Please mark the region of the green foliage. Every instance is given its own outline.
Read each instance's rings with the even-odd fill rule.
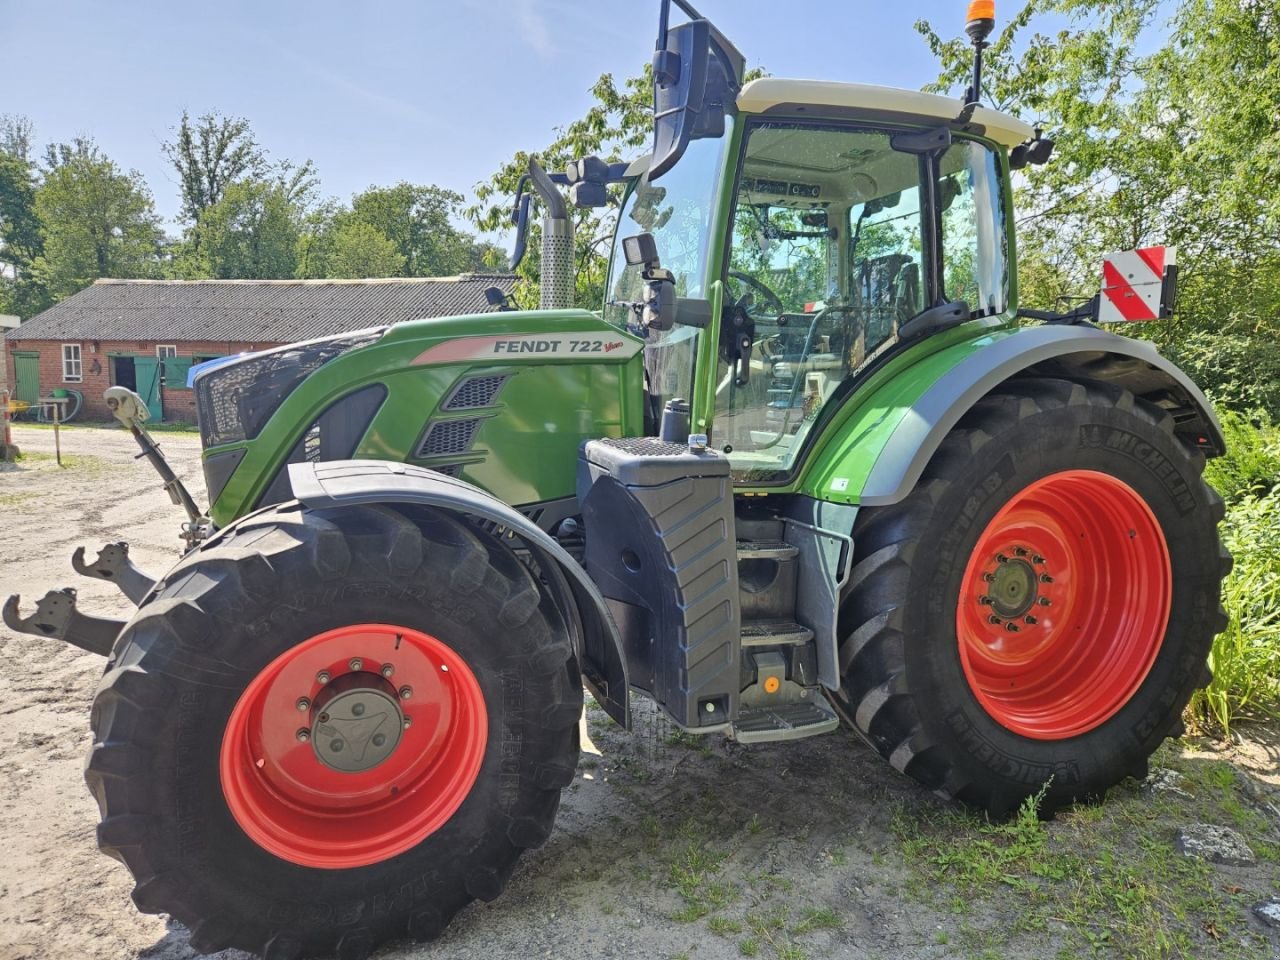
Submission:
[[[1260,428],[1242,415],[1227,410],[1220,417],[1227,449],[1225,455],[1208,461],[1205,472],[1206,479],[1231,506],[1250,497],[1264,496],[1280,487],[1280,431],[1267,423]]]
[[[206,208],[200,215],[179,265],[180,274],[188,278],[210,277],[216,279],[285,279],[293,277],[298,264],[298,247],[301,234],[302,209],[284,183],[248,180],[226,186],[221,199]]]
[[[338,216],[339,229],[351,223],[365,224],[377,230],[392,242],[404,262],[396,275],[416,277],[449,276],[483,267],[474,238],[453,226],[452,218],[459,215],[463,198],[458,194],[433,185],[419,185],[402,182],[390,187],[372,187],[352,198],[351,210]]]
[[[262,179],[266,172],[265,153],[256,141],[246,119],[226,117],[214,112],[204,115],[193,123],[184,109],[174,140],[165,142],[161,148],[178,175],[182,200],[181,217],[194,224],[205,211],[222,199],[228,187],[247,178]]]
[[[338,278],[368,278],[401,276],[405,266],[405,258],[391,239],[371,224],[360,222],[350,222],[334,230],[331,250],[328,261],[328,276]]]
[[[43,230],[36,208],[37,180],[35,166],[29,159],[31,134],[29,120],[0,116],[0,263],[8,266],[8,271],[0,271],[0,313],[16,314],[25,318],[45,308],[50,302],[46,288],[33,276],[32,267],[44,250]]]
[[[1191,330],[1173,340],[1163,351],[1187,372],[1216,405],[1228,410],[1280,420],[1280,334],[1267,331],[1254,334]]]
[[[32,261],[32,275],[47,288],[52,297],[60,298],[73,293],[99,277],[144,278],[158,275],[162,235],[149,190],[138,171],[125,172],[103,155],[92,140],[79,138],[72,143],[51,145],[47,154],[48,169],[36,194],[36,213],[44,227],[43,252]]]
[[[535,156],[547,171],[560,171],[570,160],[594,154],[611,163],[640,156],[652,130],[652,89],[651,68],[647,64],[641,76],[629,78],[619,85],[612,74],[603,74],[590,89],[595,101],[583,117],[555,130],[556,138]],[[608,245],[612,238],[612,219],[597,210],[574,210],[577,304],[587,309],[598,309],[603,302]],[[487,180],[475,186],[476,203],[467,209],[467,216],[484,232],[509,227],[510,204],[520,177],[526,173],[530,153],[520,150]],[[521,301],[537,303],[538,294],[540,226],[531,215],[528,252],[517,271],[522,280]]]

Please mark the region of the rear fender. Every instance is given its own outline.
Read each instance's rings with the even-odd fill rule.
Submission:
[[[855,458],[865,462],[866,450],[850,444],[846,455],[831,457],[806,485],[820,498],[875,507],[900,502],[910,493],[944,438],[977,401],[1004,382],[1017,377],[1036,376],[1115,383],[1173,412],[1177,434],[1185,443],[1213,457],[1226,450],[1221,428],[1207,398],[1183,371],[1159,353],[1151,343],[1120,336],[1085,325],[1044,325],[993,335],[977,350],[970,342],[956,348],[959,359],[908,404],[880,403],[875,396],[858,401],[876,411],[876,416],[896,423],[874,459],[859,489],[840,478],[854,473]],[[897,376],[911,378],[914,369],[909,367]]]
[[[624,727],[630,728],[628,680],[620,635],[601,594],[582,567],[551,536],[514,509],[475,486],[420,467],[387,461],[347,460],[290,465],[289,475],[294,497],[313,509],[377,503],[408,503],[419,504],[493,523],[518,536],[533,554],[545,576],[550,592],[573,636],[574,645],[587,689],[614,720]]]

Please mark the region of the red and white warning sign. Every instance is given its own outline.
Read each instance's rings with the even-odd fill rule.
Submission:
[[[1156,246],[1113,254],[1103,257],[1103,277],[1098,320],[1102,322],[1126,322],[1154,320],[1171,314],[1173,278],[1176,274],[1176,247]]]

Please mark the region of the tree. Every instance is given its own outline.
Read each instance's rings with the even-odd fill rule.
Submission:
[[[56,300],[75,292],[99,277],[142,278],[157,275],[162,235],[150,192],[138,171],[124,171],[102,154],[92,140],[79,138],[71,143],[54,144],[47,152],[48,169],[36,193],[35,210],[44,228],[43,251],[33,260],[32,271]]]
[[[365,224],[392,242],[404,262],[401,275],[415,277],[455,275],[475,268],[474,237],[452,225],[452,217],[458,214],[463,198],[457,193],[432,185],[418,185],[402,182],[390,187],[373,186],[353,197],[350,211],[338,214],[337,221],[340,228],[355,224]]]
[[[1036,306],[1097,290],[1100,256],[1116,250],[1157,243],[1178,245],[1181,294],[1177,318],[1138,330],[1171,351],[1204,360],[1206,337],[1232,337],[1231,356],[1260,352],[1275,358],[1219,367],[1217,395],[1237,404],[1240,398],[1276,396],[1245,381],[1262,371],[1280,368],[1280,195],[1280,131],[1274,108],[1280,101],[1280,20],[1273,6],[1250,0],[1031,0],[987,52],[987,93],[995,105],[1041,122],[1058,144],[1054,161],[1025,171],[1018,189],[1020,282],[1023,301]],[[972,53],[962,40],[944,41],[923,21],[918,27],[943,64],[936,90],[958,90],[967,78]],[[1045,13],[1068,18],[1068,27],[1049,35],[1034,31]]]
[[[0,269],[0,313],[13,313],[25,318],[47,307],[50,301],[46,289],[32,275],[32,266],[43,252],[43,231],[36,209],[36,179],[33,165],[21,155],[0,148],[0,264],[8,269]]]
[[[246,180],[226,186],[221,198],[202,212],[191,234],[199,240],[185,251],[180,272],[189,277],[208,277],[216,279],[286,279],[294,277],[298,264],[298,249],[304,212],[286,184],[276,181]]]
[[[559,171],[571,160],[594,154],[609,162],[617,162],[640,155],[652,131],[652,70],[647,64],[642,75],[617,83],[612,74],[603,74],[591,89],[595,101],[584,116],[557,130],[555,139],[535,155],[546,170]],[[603,301],[607,255],[615,218],[597,210],[575,210],[576,302],[587,309],[598,309]],[[530,153],[519,151],[486,181],[476,186],[477,203],[467,210],[467,215],[483,232],[509,228],[510,203],[519,180],[526,172]],[[536,223],[530,223],[528,251],[518,270],[522,282],[519,294],[524,303],[537,303],[537,282],[540,266],[539,247],[541,231]]]
[[[328,264],[328,276],[334,278],[376,278],[401,276],[405,266],[405,258],[394,241],[370,224],[362,222],[351,222],[335,229]]]
[[[217,111],[206,114],[193,123],[185,110],[177,129],[175,139],[164,143],[161,147],[178,175],[182,199],[181,217],[194,224],[204,211],[221,200],[228,187],[246,178],[264,176],[267,168],[265,153],[256,141],[246,119],[221,116]]]
[[[34,125],[30,119],[24,116],[15,114],[0,114],[0,152],[17,156],[21,160],[30,162],[34,135]]]

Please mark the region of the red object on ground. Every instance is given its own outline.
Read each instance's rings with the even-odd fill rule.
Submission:
[[[1049,475],[1027,486],[1009,501],[983,531],[964,572],[955,620],[962,666],[975,697],[997,722],[1018,734],[1040,740],[1063,740],[1095,729],[1119,711],[1144,681],[1163,643],[1172,601],[1172,567],[1165,536],[1151,509],[1134,489],[1111,475],[1089,470],[1070,470]]]
[[[413,848],[440,827],[458,810],[476,782],[487,744],[488,720],[483,693],[469,666],[449,645],[426,633],[395,625],[359,624],[327,631],[298,644],[267,665],[242,693],[227,723],[220,752],[220,776],[224,795],[234,819],[251,839],[277,856],[304,866],[334,869],[358,867],[383,861]],[[326,685],[341,681],[366,683],[369,689],[389,689],[408,721],[388,757],[370,768],[351,773],[323,763],[311,739],[314,712],[300,702],[323,704]]]

